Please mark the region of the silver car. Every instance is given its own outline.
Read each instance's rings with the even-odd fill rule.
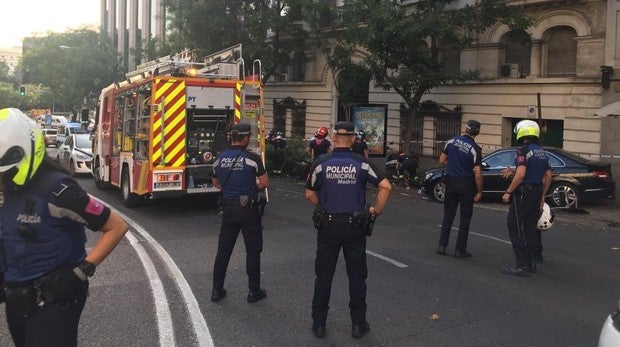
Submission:
[[[72,176],[79,174],[91,174],[92,152],[92,140],[90,134],[73,134],[68,136],[58,149],[57,154],[57,159],[60,164],[67,169]]]

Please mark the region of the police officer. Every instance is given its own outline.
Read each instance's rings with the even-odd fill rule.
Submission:
[[[273,145],[274,152],[273,163],[274,169],[273,167],[273,172],[278,174],[282,173],[283,165],[284,167],[285,155],[284,149],[287,145],[287,142],[285,138],[283,132],[277,131],[273,137],[269,140],[269,144]]]
[[[111,253],[127,231],[127,224],[116,214],[86,193],[66,172],[45,156],[45,144],[41,129],[19,110],[11,108],[0,110],[0,270],[4,273],[7,323],[15,346],[76,346],[79,320],[88,294],[89,277],[93,275],[96,267]],[[88,254],[84,247],[86,240],[84,227],[103,232]]]
[[[213,184],[222,190],[223,215],[213,273],[213,287],[211,301],[216,302],[225,297],[224,283],[226,272],[239,232],[243,234],[246,251],[246,268],[249,281],[249,292],[247,296],[247,302],[253,303],[266,298],[266,291],[260,287],[260,257],[263,243],[261,219],[259,215],[259,207],[258,192],[263,190],[269,185],[269,179],[261,159],[256,153],[246,150],[250,140],[251,126],[247,123],[238,123],[231,128],[231,146],[220,154],[214,164]]]
[[[481,200],[482,196],[483,178],[481,172],[481,148],[476,143],[474,139],[480,132],[480,123],[475,120],[469,120],[466,124],[465,134],[454,137],[447,142],[439,158],[439,165],[447,165],[446,176],[444,177],[445,189],[444,214],[439,242],[436,252],[441,255],[445,255],[452,226],[458,205],[460,204],[460,218],[458,235],[456,243],[454,256],[458,258],[471,257],[471,253],[467,250],[467,245],[470,223],[473,213],[473,203]]]
[[[368,159],[368,147],[366,142],[365,141],[365,132],[361,129],[356,135],[355,140],[352,146],[352,150],[353,152],[361,155],[367,159]]]
[[[326,138],[328,134],[328,129],[325,127],[320,127],[315,134],[315,136],[310,142],[306,150],[306,152],[311,158],[316,159],[321,155],[325,154],[331,151],[332,143]]]
[[[306,198],[316,207],[313,219],[318,230],[315,269],[316,275],[312,305],[312,331],[316,337],[324,337],[332,281],[341,247],[345,258],[349,283],[350,300],[349,304],[352,323],[352,337],[359,338],[369,331],[369,325],[366,319],[366,281],[367,275],[366,252],[366,237],[363,224],[367,214],[373,218],[383,213],[392,186],[377,167],[361,156],[351,152],[351,146],[354,140],[354,125],[350,122],[338,122],[335,127],[335,133],[332,138],[335,145],[334,151],[315,160],[306,182]],[[366,183],[379,187],[378,191],[376,205],[366,210]]]
[[[514,131],[518,142],[523,144],[517,150],[515,162],[515,169],[509,168],[502,171],[502,176],[506,178],[513,176],[512,181],[502,197],[503,202],[508,203],[512,201],[507,218],[507,224],[510,237],[517,263],[500,269],[505,274],[527,276],[532,272],[536,272],[536,267],[534,263],[534,257],[538,255],[542,261],[542,247],[540,243],[540,234],[537,235],[537,221],[543,209],[545,197],[551,183],[552,175],[547,154],[538,143],[540,129],[537,123],[531,120],[523,120],[516,124]]]

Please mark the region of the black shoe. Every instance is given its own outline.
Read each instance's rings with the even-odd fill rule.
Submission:
[[[537,268],[536,264],[532,262],[533,263],[528,264],[528,271],[531,273],[535,273],[537,272]]]
[[[224,289],[218,289],[214,288],[212,291],[211,300],[213,302],[217,302],[223,299],[226,295],[226,290]]]
[[[515,264],[501,268],[502,273],[509,275],[525,276],[529,276],[530,273],[527,267],[522,267]]]
[[[256,291],[251,291],[248,293],[247,300],[248,303],[253,303],[263,299],[266,298],[266,290],[264,289],[260,289]]]
[[[436,253],[441,255],[445,255],[446,253],[446,247],[442,246],[438,246],[436,250]]]
[[[326,333],[325,324],[313,324],[311,329],[315,337],[320,338],[322,338],[326,336]]]
[[[533,258],[534,262],[537,263],[543,263],[543,256],[541,255],[535,255]]]
[[[472,253],[471,253],[466,250],[458,250],[454,252],[454,257],[459,258],[468,258],[472,256]]]
[[[360,324],[354,324],[352,327],[352,337],[356,338],[360,338],[364,336],[370,329],[369,324],[366,320],[364,323]]]

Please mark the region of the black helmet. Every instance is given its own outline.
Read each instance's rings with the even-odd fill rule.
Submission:
[[[480,122],[477,121],[472,119],[473,120],[469,120],[466,125],[466,133],[474,136],[479,134],[481,125]]]

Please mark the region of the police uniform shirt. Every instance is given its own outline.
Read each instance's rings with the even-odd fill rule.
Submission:
[[[546,171],[550,169],[548,157],[545,151],[540,145],[533,143],[528,143],[517,149],[517,155],[515,159],[515,166],[527,166],[526,174],[523,180],[523,184],[538,185],[542,184],[542,180]]]
[[[443,151],[448,157],[447,175],[451,177],[457,177],[461,178],[474,176],[473,169],[475,165],[482,165],[481,154],[481,148],[477,145],[472,137],[465,135],[459,135],[449,140],[444,147]]]
[[[260,156],[253,152],[245,150],[244,146],[240,145],[234,145],[220,154],[214,164],[213,171],[213,177],[217,178],[222,186],[222,194],[223,198],[232,198],[244,195],[257,199],[256,178],[266,173],[266,171],[262,163]]]
[[[329,213],[338,214],[350,213],[354,211],[364,211],[366,200],[366,184],[369,183],[377,187],[379,182],[386,177],[377,167],[362,156],[353,153],[347,148],[336,148],[332,153],[319,157],[312,165],[306,184],[306,188],[317,192],[320,205]]]
[[[329,140],[325,139],[316,139],[316,138],[310,142],[309,146],[313,151],[314,155],[314,159],[318,158],[321,155],[326,154],[331,146],[331,144]]]
[[[84,242],[85,244],[84,226],[95,231],[101,229],[109,218],[111,210],[85,192],[81,186],[66,174],[42,167],[28,186],[15,190],[8,188],[0,192],[0,238],[4,247],[0,252],[7,256],[6,265],[12,264],[5,272],[5,281],[21,281],[39,277],[51,270],[58,264],[67,264],[79,262],[85,257]],[[62,245],[63,249],[56,258],[42,263],[43,250],[49,251],[49,242],[63,233],[75,233],[75,235],[64,235],[67,243]],[[46,192],[38,192],[35,187],[45,186],[44,180],[54,182]],[[32,245],[20,250],[10,244],[19,243],[21,248],[24,243]],[[29,255],[32,250],[42,255],[34,258]],[[52,178],[42,178],[44,174],[52,174]],[[20,234],[20,230],[28,230],[28,235]],[[58,181],[55,177],[62,177]]]

